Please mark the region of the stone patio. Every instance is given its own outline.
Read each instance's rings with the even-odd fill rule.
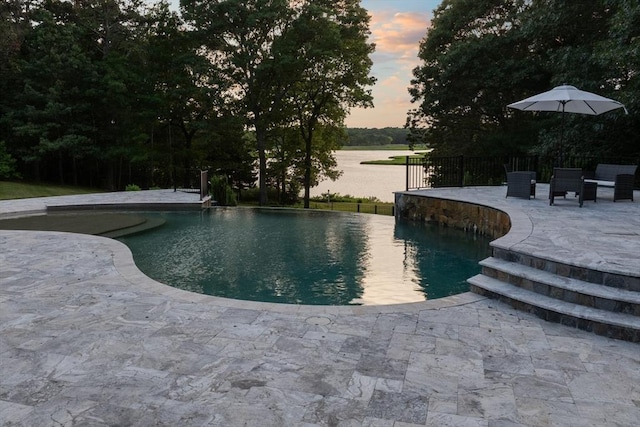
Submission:
[[[113,239],[77,234],[29,231],[0,231],[0,426],[384,426],[637,426],[640,419],[640,346],[548,322],[472,293],[412,304],[358,307],[331,307],[282,305],[231,300],[184,292],[153,281],[137,270],[127,247]],[[537,200],[504,199],[505,187],[428,190],[429,194],[490,205],[509,213],[513,229],[497,243],[576,263],[640,276],[640,202],[612,202],[604,190],[596,203],[586,202],[582,209],[571,198],[549,207],[541,185]],[[0,217],[43,213],[48,205],[198,204],[198,195],[161,190],[0,202]]]

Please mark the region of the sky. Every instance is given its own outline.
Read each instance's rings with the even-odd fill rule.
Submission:
[[[408,110],[412,108],[408,91],[412,76],[412,70],[420,63],[417,57],[420,42],[424,37],[430,24],[433,10],[440,4],[442,0],[361,0],[362,7],[368,10],[371,17],[370,27],[371,33],[370,41],[376,44],[376,50],[371,57],[373,63],[371,74],[378,80],[372,90],[374,98],[374,108],[362,109],[352,109],[345,122],[348,127],[364,127],[369,128],[400,127],[404,126]]]

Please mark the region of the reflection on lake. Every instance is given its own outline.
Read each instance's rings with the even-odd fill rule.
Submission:
[[[392,150],[369,151],[349,150],[337,150],[335,154],[338,169],[343,171],[343,175],[336,181],[324,180],[317,186],[311,189],[311,197],[320,196],[328,191],[332,193],[338,193],[342,195],[349,195],[362,198],[373,196],[384,202],[394,202],[393,192],[404,191],[406,183],[406,171],[404,166],[396,165],[361,165],[362,161],[387,159],[392,156],[404,156],[414,154],[414,151]]]

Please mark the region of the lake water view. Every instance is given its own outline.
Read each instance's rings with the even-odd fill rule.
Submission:
[[[317,187],[311,188],[311,197],[320,196],[328,192],[357,197],[375,197],[384,202],[394,202],[393,192],[405,190],[406,171],[404,166],[394,165],[361,165],[361,161],[382,160],[394,156],[404,156],[414,154],[414,151],[402,150],[372,150],[368,151],[350,150],[340,150],[335,152],[338,169],[343,171],[343,175],[336,181],[326,180],[321,182]]]

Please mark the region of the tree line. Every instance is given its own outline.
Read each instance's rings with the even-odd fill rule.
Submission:
[[[408,145],[409,143],[407,130],[403,128],[385,127],[387,128],[346,128],[347,139],[343,142],[345,146],[371,146],[394,145]]]
[[[408,115],[407,125],[413,142],[425,142],[438,155],[498,156],[536,154],[551,157],[562,132],[566,156],[621,157],[640,158],[640,3],[636,0],[601,0],[579,1],[547,0],[444,0],[435,11],[431,26],[421,43],[419,53],[420,65],[414,69],[410,90],[415,107]],[[506,105],[566,83],[622,102],[630,113],[625,115],[622,109],[599,116],[551,113],[532,113],[508,109]]]
[[[206,169],[226,177],[236,189],[252,185],[258,179],[261,204],[267,203],[267,187],[277,188],[279,198],[295,195],[304,187],[306,204],[310,187],[323,177],[335,177],[339,174],[332,153],[345,139],[344,119],[350,108],[372,106],[370,69],[369,16],[356,0],[181,0],[180,13],[170,10],[167,0],[151,4],[140,0],[5,0],[0,7],[0,172],[3,176],[118,189],[134,183],[146,187],[175,185],[188,186],[199,179],[194,170]]]

